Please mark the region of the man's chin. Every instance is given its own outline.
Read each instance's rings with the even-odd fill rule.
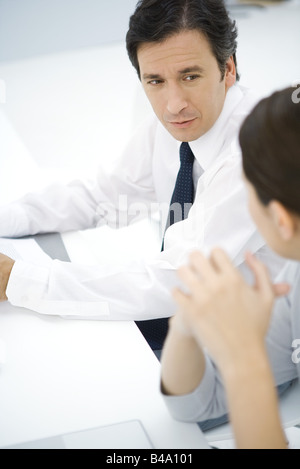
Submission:
[[[205,132],[199,132],[201,131],[195,132],[190,132],[182,130],[178,131],[170,130],[170,128],[166,128],[171,135],[172,135],[174,139],[180,142],[190,142],[198,140]]]

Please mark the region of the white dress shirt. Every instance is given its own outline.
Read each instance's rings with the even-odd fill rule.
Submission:
[[[175,270],[186,261],[191,250],[198,249],[207,253],[215,246],[220,246],[227,251],[237,266],[244,270],[244,252],[248,249],[263,258],[272,272],[277,273],[282,263],[267,247],[256,230],[247,209],[246,191],[241,176],[241,156],[238,141],[238,134],[241,123],[257,101],[256,97],[248,90],[235,84],[228,92],[222,113],[211,130],[191,145],[196,160],[194,167],[195,201],[187,219],[170,227],[165,235],[165,250],[148,261],[137,261],[117,266],[86,266],[53,261],[50,266],[38,266],[20,261],[16,262],[11,274],[7,290],[8,299],[14,305],[28,308],[44,314],[54,314],[63,316],[119,320],[137,320],[171,316],[175,312],[170,290],[178,282]],[[106,224],[113,226],[124,226],[140,216],[140,209],[152,213],[158,206],[162,215],[162,226],[165,226],[170,202],[180,164],[179,153],[180,142],[176,141],[154,117],[141,126],[111,171],[100,168],[96,180],[88,182],[77,181],[65,186],[56,183],[39,194],[28,194],[22,200],[0,209],[0,236],[16,237],[46,232],[60,232],[85,229]]]
[[[266,340],[268,353],[277,386],[286,383],[300,377],[300,263],[290,262],[287,265],[278,278],[279,283],[286,282],[292,286],[291,292],[288,296],[278,299],[275,305],[270,329]],[[202,381],[199,386],[193,393],[178,397],[164,396],[165,402],[174,418],[178,420],[190,422],[201,422],[220,417],[228,413],[228,408],[225,391],[220,376],[213,363],[207,355],[206,360],[206,370]],[[244,345],[241,340],[241,347]]]

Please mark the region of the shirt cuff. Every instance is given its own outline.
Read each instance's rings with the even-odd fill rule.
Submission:
[[[200,422],[212,418],[212,416],[208,413],[215,395],[214,391],[216,383],[216,370],[208,357],[206,356],[205,372],[202,380],[198,387],[192,393],[180,396],[170,396],[163,394],[164,401],[170,413],[174,419],[185,422]]]
[[[109,304],[104,301],[78,301],[59,295],[57,291],[55,296],[49,294],[49,289],[53,267],[55,261],[52,262],[49,267],[28,263],[17,259],[12,270],[8,284],[6,294],[10,303],[15,306],[25,308],[45,315],[60,316],[67,318],[102,319],[108,319],[110,315]],[[63,284],[60,293],[65,291]]]
[[[45,293],[48,284],[49,274],[49,268],[43,266],[39,266],[28,263],[18,259],[15,263],[11,272],[7,288],[6,294],[10,303],[15,306],[33,309],[33,302],[41,299]]]
[[[15,202],[11,204],[0,207],[0,237],[19,237],[27,235],[29,231],[29,224],[26,213],[23,207]]]

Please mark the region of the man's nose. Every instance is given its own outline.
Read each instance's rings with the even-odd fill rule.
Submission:
[[[167,93],[168,93],[167,100],[167,112],[173,116],[176,116],[188,106],[188,103],[185,95],[183,90],[182,90],[180,86],[171,85],[173,86],[169,86]]]

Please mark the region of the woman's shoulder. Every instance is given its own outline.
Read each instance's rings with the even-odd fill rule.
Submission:
[[[277,282],[291,282],[291,286],[294,285],[299,282],[300,284],[300,262],[296,261],[290,261],[288,262],[287,262],[277,278]]]

